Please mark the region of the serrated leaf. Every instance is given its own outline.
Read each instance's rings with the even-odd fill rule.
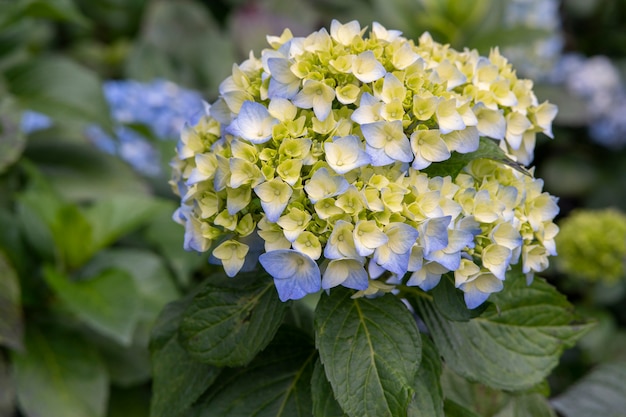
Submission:
[[[433,301],[436,308],[446,319],[456,321],[466,321],[479,316],[489,305],[488,301],[480,306],[472,310],[468,309],[461,291],[455,287],[453,281],[455,279],[447,274],[442,277],[440,282],[432,291]]]
[[[0,251],[0,344],[13,349],[20,349],[22,346],[23,324],[20,295],[20,286],[17,274],[8,260],[2,251]]]
[[[19,407],[26,417],[66,417],[70,416],[93,417],[101,417],[105,415],[108,392],[108,380],[105,369],[96,350],[87,341],[76,334],[60,329],[48,324],[39,326],[29,322],[25,337],[25,349],[23,353],[14,352],[11,357],[13,366],[13,374]]]
[[[318,417],[347,417],[335,398],[332,387],[327,379],[323,366],[320,360],[318,359],[315,364],[311,379],[312,403],[313,416]]]
[[[440,353],[449,367],[460,375],[495,388],[510,390],[522,390],[530,388],[543,380],[558,363],[559,358],[564,349],[571,346],[589,329],[590,325],[577,323],[571,306],[563,295],[540,278],[536,278],[531,286],[527,286],[524,277],[518,273],[512,273],[506,278],[504,291],[490,296],[492,304],[482,315],[467,322],[450,321],[441,315],[431,303],[420,299],[416,301],[420,312]]]
[[[273,282],[267,274],[253,273],[240,273],[235,278],[229,278],[222,274],[212,276],[196,296],[183,317],[180,330],[181,343],[194,359],[218,366],[240,366],[248,363],[270,342],[281,323],[289,303],[279,301]]]
[[[216,379],[221,371],[217,368],[195,361],[191,357],[179,343],[178,332],[180,321],[191,300],[191,296],[168,304],[159,316],[153,329],[150,349],[152,354],[153,376],[150,417],[174,417],[179,416],[191,406]]]
[[[566,417],[586,417],[591,416],[614,417],[623,417],[626,409],[626,373],[626,361],[602,363],[563,393],[552,400],[553,407]]]
[[[509,166],[527,175],[530,175],[524,166],[508,157],[503,150],[499,148],[496,141],[481,136],[478,150],[470,153],[462,154],[454,151],[449,159],[441,162],[434,163],[422,171],[426,173],[431,177],[439,176],[444,177],[449,175],[454,179],[468,163],[476,159],[489,159]]]
[[[218,383],[213,385],[206,394],[206,398],[193,408],[191,416],[198,417],[308,417],[312,415],[311,378],[314,363],[317,356],[312,340],[296,328],[281,328],[272,343],[247,366],[242,368],[224,370],[219,379]]]
[[[15,96],[21,107],[45,114],[56,120],[85,123],[93,123],[112,131],[112,124],[109,108],[104,96],[99,78],[94,72],[66,58],[59,56],[45,56],[40,58],[32,59],[13,67],[5,73],[10,92]]]
[[[322,295],[315,312],[316,342],[326,374],[333,388],[337,401],[348,415],[361,417],[374,416],[379,417],[405,415],[413,392],[412,388],[421,357],[421,340],[414,318],[403,303],[392,294],[373,299],[361,298],[351,299],[353,292],[340,288],[332,290],[330,296]]]
[[[97,275],[80,281],[74,281],[51,267],[45,267],[44,274],[46,281],[67,307],[92,328],[124,345],[130,344],[133,332],[139,319],[140,307],[138,302],[139,296],[137,289],[131,276],[123,270],[111,268],[103,271]]]
[[[444,417],[444,399],[440,380],[442,371],[442,365],[441,360],[435,346],[428,337],[422,337],[422,360],[416,376],[414,387],[415,391],[415,396],[409,405],[407,417]]]

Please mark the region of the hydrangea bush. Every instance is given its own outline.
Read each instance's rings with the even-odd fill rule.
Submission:
[[[214,415],[417,416],[472,415],[460,396],[445,383],[461,377],[499,391],[504,405],[526,410],[552,412],[541,387],[565,347],[572,345],[587,328],[576,320],[566,299],[536,274],[547,268],[549,255],[555,255],[557,199],[542,190],[543,181],[534,177],[530,165],[538,133],[552,137],[551,126],[557,107],[534,96],[532,81],[520,78],[496,48],[486,58],[474,50],[457,51],[423,34],[416,43],[374,22],[369,33],[356,20],[345,24],[333,20],[329,31],[322,29],[306,37],[293,37],[289,30],[267,38],[271,47],[233,67],[232,75],[221,83],[218,97],[196,124],[184,127],[174,160],[171,184],[182,201],[173,218],[184,226],[184,248],[203,253],[224,272],[212,275],[189,297],[165,309],[153,333],[154,386],[153,415]]]
[[[555,255],[554,238],[558,229],[552,221],[558,211],[555,198],[542,191],[542,182],[527,171],[494,161],[459,157],[482,151],[495,143],[502,152],[491,149],[491,159],[502,156],[526,165],[531,162],[537,132],[551,136],[551,123],[557,108],[546,102],[539,104],[529,80],[519,79],[505,58],[495,48],[487,59],[470,50],[458,52],[423,35],[416,44],[375,23],[368,39],[356,21],[343,25],[334,20],[329,34],[324,28],[305,38],[293,38],[289,31],[268,39],[272,48],[233,67],[233,74],[221,84],[219,98],[199,123],[184,130],[173,165],[175,190],[183,199],[175,218],[185,225],[185,248],[202,252],[209,250],[232,278],[244,267],[254,268],[257,260],[274,279],[282,301],[342,285],[366,295],[393,290],[399,283],[431,290],[445,273],[454,271],[455,285],[463,291],[468,308],[476,308],[491,294],[502,289],[507,270],[519,262],[528,279],[548,266],[548,255]],[[444,169],[435,168],[449,161]]]

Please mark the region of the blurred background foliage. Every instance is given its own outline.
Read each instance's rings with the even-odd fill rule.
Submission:
[[[559,242],[576,262],[554,262],[546,277],[579,306],[582,315],[595,318],[599,324],[573,349],[567,352],[550,381],[554,408],[568,417],[580,417],[626,409],[623,383],[626,373],[626,252],[601,250],[609,230],[617,243],[625,243],[623,214],[626,210],[626,0],[341,0],[0,0],[0,416],[148,416],[151,398],[150,327],[165,304],[190,292],[198,278],[211,271],[204,257],[182,251],[182,229],[170,219],[176,203],[168,187],[168,161],[174,150],[177,129],[203,111],[201,100],[212,102],[234,63],[265,47],[267,34],[278,35],[288,26],[296,36],[310,33],[334,19],[346,22],[357,18],[365,26],[374,20],[415,40],[425,31],[455,48],[474,47],[484,54],[497,45],[523,76],[534,79],[539,100],[548,99],[561,108],[555,123],[555,140],[541,139],[535,154],[536,176],[544,178],[546,190],[560,197],[560,225],[570,231]],[[601,222],[588,221],[566,226],[582,210],[592,219],[607,207],[617,214]],[[468,392],[489,394],[467,382],[455,380],[456,401]],[[591,278],[571,273],[571,268],[581,271],[592,269]],[[482,415],[509,415],[506,410],[495,410]]]

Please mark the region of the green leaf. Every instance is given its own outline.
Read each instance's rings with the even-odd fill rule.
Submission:
[[[361,417],[372,416],[376,417],[406,415],[408,406],[413,394],[413,385],[421,356],[421,339],[413,316],[402,302],[393,295],[387,295],[373,299],[361,298],[351,299],[353,292],[340,288],[332,290],[330,296],[322,295],[315,313],[316,343],[320,353],[321,360],[338,402],[348,415]]]
[[[446,319],[456,321],[467,321],[480,315],[489,305],[489,303],[484,303],[480,306],[472,310],[468,309],[464,300],[463,293],[454,286],[454,278],[447,274],[442,277],[440,282],[432,291],[434,305],[439,313],[443,315]]]
[[[209,386],[215,381],[219,374],[219,369],[193,360],[180,344],[178,334],[180,321],[190,302],[190,296],[167,305],[160,315],[153,329],[150,349],[152,354],[153,374],[151,405],[151,417],[174,417],[179,416],[192,405]]]
[[[172,216],[176,208],[175,204],[167,205],[164,204],[162,210],[153,216],[146,228],[145,233],[146,240],[150,243],[169,264],[176,276],[177,280],[181,285],[186,286],[190,283],[193,272],[200,268],[200,266],[206,264],[206,258],[197,252],[193,251],[186,251],[183,244],[184,232],[184,227],[173,221]]]
[[[66,417],[70,416],[93,417],[102,417],[105,413],[108,390],[108,381],[105,369],[95,348],[77,334],[66,331],[49,324],[38,326],[30,322],[25,332],[25,353],[14,352],[12,356],[13,374],[20,410],[28,417]]]
[[[467,408],[459,404],[452,400],[446,399],[444,402],[444,411],[446,417],[485,417],[479,415]]]
[[[476,159],[490,159],[507,165],[527,175],[530,175],[523,165],[509,158],[502,149],[500,149],[496,141],[485,137],[481,137],[478,150],[470,153],[462,154],[457,152],[453,152],[451,157],[446,161],[434,163],[422,171],[426,173],[431,177],[438,176],[444,177],[449,175],[454,179],[468,163]]]
[[[0,174],[4,173],[7,169],[17,161],[21,155],[26,145],[26,138],[20,127],[21,114],[16,110],[12,100],[0,100]]]
[[[422,337],[422,360],[416,378],[414,386],[415,392],[415,396],[410,404],[407,415],[410,417],[444,417],[444,399],[440,380],[442,371],[442,364],[438,353],[432,341],[427,337]]]
[[[20,286],[17,274],[2,251],[0,251],[0,344],[13,349],[22,349],[23,321],[20,302]]]
[[[508,400],[508,396],[502,391],[494,389],[479,383],[471,382],[451,371],[448,367],[444,367],[441,377],[441,383],[444,394],[447,400],[451,400],[455,403],[464,407],[482,416],[492,416],[503,408],[506,404]]]
[[[571,306],[563,295],[540,278],[536,278],[531,286],[526,286],[525,277],[520,273],[512,273],[507,277],[504,290],[489,297],[492,303],[482,315],[467,322],[452,321],[447,319],[428,301],[416,300],[420,312],[440,353],[449,367],[460,375],[495,388],[510,390],[525,390],[541,382],[557,364],[563,350],[573,345],[589,328],[588,324],[577,324]]]
[[[106,417],[149,417],[149,407],[151,396],[151,392],[148,386],[144,385],[125,388],[112,387],[110,395],[107,413]]]
[[[545,397],[538,393],[525,393],[523,394],[512,395],[505,407],[493,417],[556,417],[556,414]]]
[[[123,270],[111,268],[103,271],[98,275],[79,281],[74,281],[51,267],[45,267],[44,272],[45,279],[65,305],[75,314],[94,329],[105,335],[110,337],[122,344],[127,345],[131,343],[133,332],[138,321],[140,312],[139,299],[139,294],[132,277]]]
[[[10,21],[15,21],[19,19],[28,18],[46,19],[73,22],[85,27],[90,26],[90,21],[85,18],[76,7],[72,0],[21,0],[15,2],[12,8],[4,12],[10,14],[4,18]]]
[[[194,359],[218,366],[238,366],[246,364],[271,341],[282,321],[289,304],[280,302],[272,280],[266,274],[262,275],[256,272],[240,274],[233,278],[229,278],[222,274],[212,276],[195,298],[182,319],[180,331],[181,343]]]
[[[63,197],[72,201],[90,201],[113,198],[119,194],[130,195],[147,195],[149,191],[147,186],[132,169],[128,164],[113,156],[105,153],[88,144],[76,143],[69,143],[55,133],[46,131],[41,133],[42,137],[36,139],[30,139],[24,155],[33,162],[46,178],[56,192]]]
[[[345,417],[346,415],[336,400],[329,381],[327,380],[323,366],[320,360],[318,359],[315,364],[311,380],[313,416],[318,417]]]
[[[196,417],[298,417],[311,416],[312,403],[310,382],[314,363],[317,356],[311,339],[305,334],[296,329],[284,327],[277,334],[273,342],[247,366],[242,368],[224,370],[220,376],[218,383],[213,385],[206,394],[206,398],[195,407],[190,415]]]
[[[47,56],[26,61],[12,68],[5,73],[10,92],[15,96],[22,108],[40,112],[60,121],[72,121],[97,124],[110,131],[112,127],[109,108],[103,94],[101,82],[95,73],[66,58],[58,56]]]
[[[626,361],[602,363],[566,391],[552,400],[552,406],[566,417],[586,417],[591,416],[614,417],[623,417],[626,409],[626,387],[624,383],[626,379]]]
[[[148,223],[153,215],[157,213],[163,204],[161,201],[149,196],[139,195],[123,195],[119,194],[107,199],[99,200],[86,210],[86,216],[93,227],[93,239],[95,248],[99,249],[109,245],[122,236],[136,229],[140,226]]]
[[[64,204],[57,212],[53,223],[51,224],[52,236],[63,258],[68,269],[74,269],[83,265],[92,257],[96,250],[94,246],[93,234],[93,230],[92,226],[86,217],[76,205],[70,204]]]
[[[150,322],[154,321],[166,304],[178,298],[179,293],[173,282],[171,275],[160,257],[148,250],[129,248],[112,248],[99,251],[92,260],[80,274],[84,276],[96,275],[109,268],[121,269],[129,273],[133,280],[138,293],[138,298],[136,302],[140,304],[141,319]]]

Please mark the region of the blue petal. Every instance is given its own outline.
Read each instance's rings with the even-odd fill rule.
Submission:
[[[482,304],[486,301],[490,294],[488,293],[484,293],[473,287],[473,290],[469,292],[464,292],[464,299],[466,304],[469,309],[474,309]]]
[[[291,299],[299,299],[308,294],[318,292],[321,288],[321,274],[318,266],[311,258],[294,250],[286,249],[282,249],[262,254],[259,258],[259,261],[265,270],[274,278],[274,282],[280,299],[284,301]]]

